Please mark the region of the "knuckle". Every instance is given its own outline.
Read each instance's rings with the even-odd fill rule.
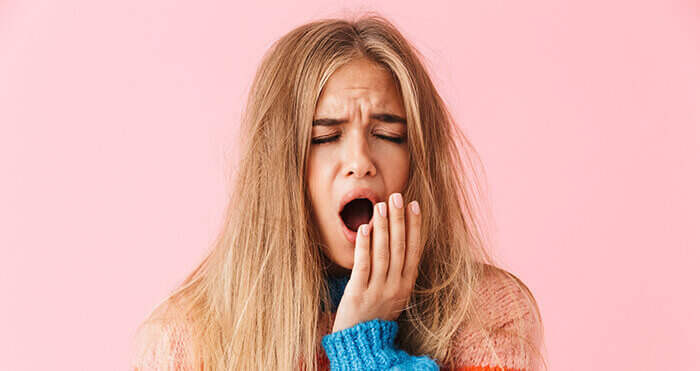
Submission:
[[[367,262],[359,262],[353,266],[353,269],[357,269],[360,271],[364,272],[368,272],[370,269],[370,264]]]
[[[420,255],[415,251],[413,251],[409,253],[409,257],[406,259],[410,259],[411,262],[409,266],[407,267],[409,271],[415,273],[418,268],[420,264]],[[413,278],[411,277],[407,277],[408,279]]]
[[[401,254],[405,254],[406,248],[406,246],[405,241],[401,240],[397,240],[395,244],[394,249],[397,253]]]
[[[389,250],[385,248],[382,248],[377,250],[377,255],[379,258],[388,260],[390,257],[390,252]]]

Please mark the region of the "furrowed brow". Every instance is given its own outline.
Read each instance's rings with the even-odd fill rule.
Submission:
[[[379,114],[374,114],[370,116],[373,119],[381,122],[390,123],[400,123],[405,125],[408,121],[406,119],[400,116],[386,113]],[[347,122],[347,119],[341,119],[324,118],[320,119],[313,120],[313,126],[335,126],[343,124]]]
[[[401,123],[405,125],[408,121],[404,118],[396,115],[383,113],[384,114],[377,114],[371,115],[371,118],[375,119],[375,120],[387,123]]]

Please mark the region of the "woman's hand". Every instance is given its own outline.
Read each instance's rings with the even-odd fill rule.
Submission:
[[[340,331],[360,323],[378,318],[395,321],[405,308],[415,283],[421,252],[420,234],[421,218],[417,201],[413,201],[404,208],[401,193],[395,193],[390,196],[389,203],[381,202],[374,205],[374,219],[372,228],[367,224],[361,225],[357,234],[352,272],[338,307],[332,332]],[[362,233],[363,229],[367,229],[367,236]]]

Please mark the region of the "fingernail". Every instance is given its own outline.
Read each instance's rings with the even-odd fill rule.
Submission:
[[[420,209],[419,206],[418,201],[413,201],[412,204],[412,210],[414,214],[418,215],[420,213]]]
[[[368,232],[369,226],[366,224],[365,224],[361,226],[362,232],[362,233],[364,236],[368,236],[369,234],[369,230]]]
[[[396,193],[395,195],[394,193],[394,199],[393,197],[395,207],[400,208],[404,205],[403,204],[402,196],[400,193]]]
[[[378,208],[379,212],[382,217],[386,217],[387,212],[386,211],[386,203],[382,202],[378,204]]]

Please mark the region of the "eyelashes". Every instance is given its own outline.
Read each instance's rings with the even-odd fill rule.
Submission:
[[[315,145],[333,142],[337,141],[340,135],[334,135],[334,136],[312,139],[311,143]],[[406,138],[402,136],[398,137],[390,136],[378,135],[376,136],[393,143],[400,144],[404,143],[406,140]]]

